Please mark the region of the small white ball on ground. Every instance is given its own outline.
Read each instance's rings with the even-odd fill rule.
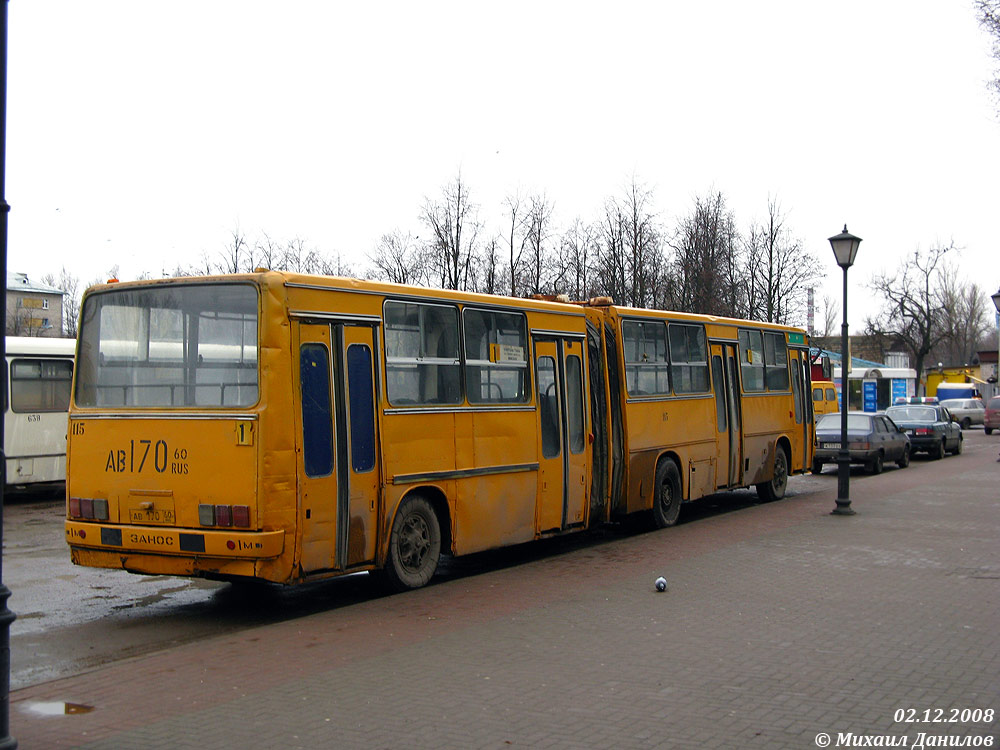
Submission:
[[[667,586],[667,582],[665,578],[661,576],[656,579],[655,583],[655,587],[658,592],[662,592],[666,590]]]

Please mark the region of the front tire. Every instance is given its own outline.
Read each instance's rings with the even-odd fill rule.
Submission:
[[[772,480],[755,485],[760,499],[765,502],[772,502],[783,498],[787,487],[788,477],[788,460],[783,447],[777,446],[775,450],[774,466]]]
[[[437,516],[428,500],[416,494],[404,500],[396,515],[389,543],[389,553],[384,570],[384,577],[387,584],[392,590],[401,591],[422,587],[430,581],[438,565],[441,549],[441,531]]]
[[[664,458],[657,466],[655,478],[655,493],[653,511],[653,520],[656,528],[665,528],[674,525],[678,520],[682,496],[680,476],[676,465],[672,460]]]

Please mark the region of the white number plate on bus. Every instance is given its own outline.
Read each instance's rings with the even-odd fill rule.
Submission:
[[[174,511],[170,509],[141,509],[129,508],[129,517],[130,523],[153,524],[174,524]]]

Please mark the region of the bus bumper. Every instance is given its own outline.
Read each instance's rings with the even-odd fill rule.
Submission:
[[[73,550],[84,549],[111,553],[120,559],[122,555],[139,554],[175,556],[190,558],[210,558],[223,561],[248,560],[252,561],[276,558],[283,553],[285,532],[281,530],[262,532],[226,530],[202,530],[120,525],[66,521],[65,528],[67,542]]]

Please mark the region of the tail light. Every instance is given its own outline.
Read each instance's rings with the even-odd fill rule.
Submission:
[[[232,508],[232,520],[235,527],[249,528],[250,524],[249,515],[249,506],[242,506],[234,505]]]
[[[871,444],[868,442],[853,442],[848,444],[849,449],[856,450],[868,450],[871,448]]]
[[[246,505],[222,505],[200,504],[199,509],[199,523],[204,526],[212,526],[246,528],[250,528],[250,508]]]
[[[915,434],[920,435],[930,435],[934,433],[932,428],[915,428]]]
[[[69,513],[70,517],[92,520],[105,521],[109,520],[109,508],[108,501],[103,499],[79,498],[69,497]]]

